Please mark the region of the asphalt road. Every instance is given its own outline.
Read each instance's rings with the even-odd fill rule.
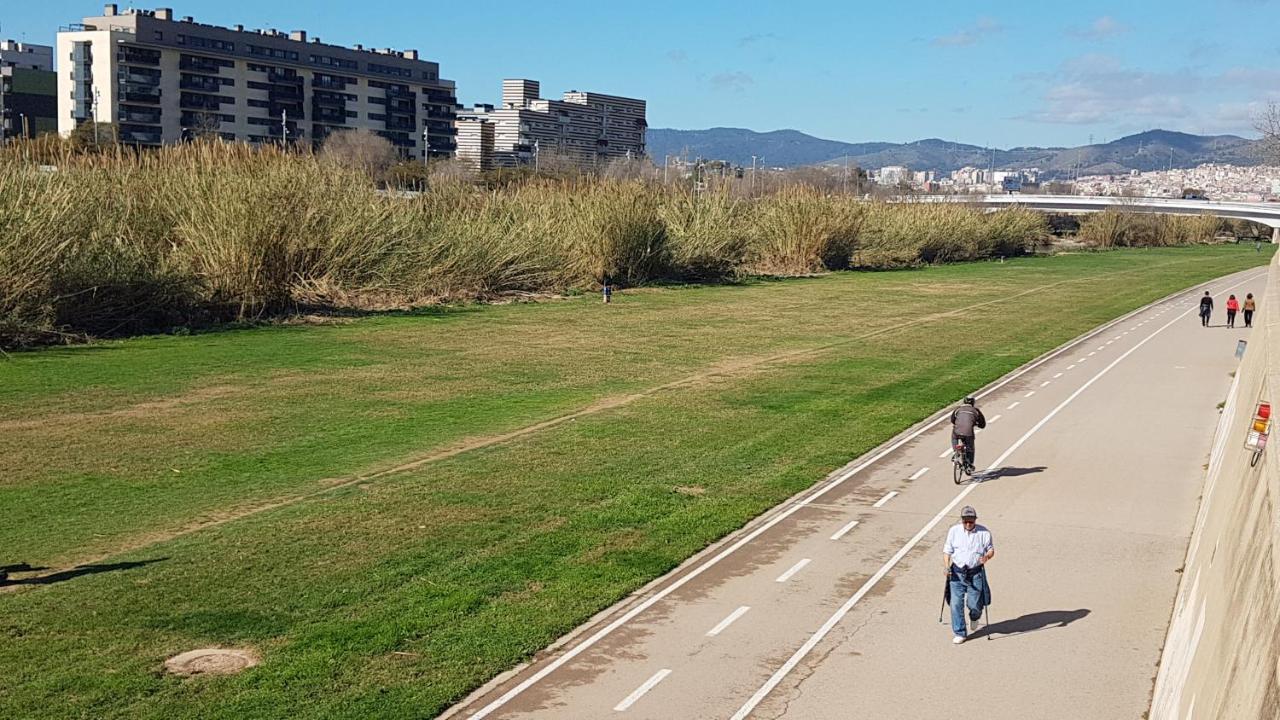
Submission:
[[[849,465],[597,618],[528,666],[495,681],[446,714],[449,718],[933,718],[975,713],[986,718],[1141,718],[1147,707],[1200,494],[1213,431],[1236,364],[1234,349],[1250,331],[1223,327],[1226,293],[1262,295],[1266,270],[1257,269],[1209,283],[1219,309],[1210,328],[1201,328],[1195,306],[1204,288],[1189,291],[1102,328],[1008,377],[978,396],[990,425],[979,434],[977,481],[954,485],[949,454],[949,427],[942,415]],[[994,596],[988,626],[954,646],[948,620],[938,623],[944,570],[941,545],[961,506],[973,505],[994,536],[997,553],[988,570]]]

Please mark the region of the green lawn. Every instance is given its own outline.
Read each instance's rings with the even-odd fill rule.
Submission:
[[[948,403],[1087,329],[1172,291],[1269,260],[1250,246],[1112,252],[717,287],[635,290],[604,306],[589,298],[365,318],[348,322],[142,339],[17,354],[0,363],[0,565],[24,562],[50,570],[14,574],[20,584],[0,590],[0,717],[171,718],[318,717],[426,718],[717,538]],[[234,678],[179,680],[159,672],[166,656],[207,645],[249,646],[261,652],[265,663]],[[579,417],[498,441],[511,432],[586,409]],[[87,561],[100,567],[57,574]]]

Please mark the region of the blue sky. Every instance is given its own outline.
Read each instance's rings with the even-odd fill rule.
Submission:
[[[651,127],[700,128],[726,126],[766,130],[793,128],[825,138],[849,141],[907,141],[931,137],[999,147],[1085,144],[1157,127],[1189,132],[1253,134],[1251,118],[1267,100],[1280,100],[1280,51],[1271,35],[1280,24],[1280,0],[1161,0],[1157,2],[943,2],[755,1],[618,2],[571,0],[550,3],[365,0],[361,2],[292,4],[241,0],[173,2],[175,12],[210,24],[306,30],[330,43],[416,49],[442,65],[442,76],[456,80],[461,103],[495,102],[503,76],[540,79],[544,96],[556,97],[566,89],[584,89],[646,98]],[[101,2],[6,2],[0,9],[0,36],[52,44],[57,27],[101,12]]]

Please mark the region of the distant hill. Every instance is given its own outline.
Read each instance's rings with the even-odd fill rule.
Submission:
[[[666,155],[725,160],[750,167],[753,153],[770,167],[787,167],[844,162],[871,169],[901,164],[915,170],[949,172],[965,166],[986,167],[993,164],[996,169],[1038,167],[1055,177],[1077,172],[1081,174],[1101,174],[1162,169],[1168,167],[1185,168],[1207,163],[1254,165],[1262,162],[1254,141],[1232,135],[1202,136],[1156,129],[1105,143],[1072,148],[1052,147],[1024,147],[992,150],[933,138],[904,144],[882,142],[850,143],[821,139],[791,129],[761,133],[739,128],[714,128],[706,130],[681,130],[654,128],[647,132],[648,155],[661,165]]]

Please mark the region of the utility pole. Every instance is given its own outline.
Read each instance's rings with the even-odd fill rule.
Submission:
[[[756,191],[756,185],[757,163],[758,156],[752,154],[752,170],[751,191],[753,197]]]
[[[849,164],[848,156],[846,153],[844,160],[844,173],[842,183],[842,194],[848,195]]]
[[[282,142],[282,148],[287,146],[288,138],[287,115],[287,109],[282,107],[281,116]]]
[[[534,168],[535,176],[538,172],[539,166],[540,144],[540,141],[536,138],[533,147],[534,164]]]
[[[665,186],[668,182],[669,156],[670,155],[664,154],[663,182]]]

